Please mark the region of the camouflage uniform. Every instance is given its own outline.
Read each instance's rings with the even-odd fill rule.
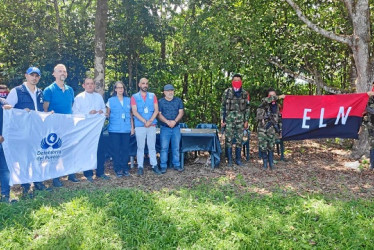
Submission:
[[[262,99],[261,104],[257,110],[256,118],[258,122],[258,134],[259,146],[264,163],[264,168],[267,169],[267,161],[271,169],[273,168],[273,155],[274,145],[276,141],[279,137],[281,132],[281,117],[279,107],[275,102],[273,110],[270,103],[278,101],[278,96],[270,96]]]
[[[250,111],[249,100],[249,96],[248,92],[242,89],[241,92],[236,95],[232,87],[225,89],[222,97],[221,114],[221,119],[226,123],[225,132],[226,133],[225,138],[226,153],[229,160],[229,166],[231,161],[232,145],[234,141],[237,144],[235,154],[236,152],[236,164],[241,165],[240,161],[241,155],[241,146],[243,142],[243,135],[244,123],[249,120]]]
[[[367,128],[369,137],[368,137],[370,148],[370,169],[373,169],[374,167],[374,97],[370,97],[366,109],[367,114],[366,115],[364,118],[364,122],[363,122],[366,127]]]

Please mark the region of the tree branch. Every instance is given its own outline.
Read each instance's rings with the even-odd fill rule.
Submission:
[[[353,4],[352,6],[352,0],[339,0],[342,1],[344,3],[348,11],[348,13],[352,20],[352,14],[353,14],[352,10],[353,12],[352,8]]]
[[[295,79],[299,79],[307,82],[314,85],[318,86],[318,84],[315,80],[304,76],[298,73],[292,71],[282,64],[278,62],[273,59],[269,59],[268,62],[279,68],[290,76]],[[339,90],[331,87],[326,86],[325,83],[321,82],[319,82],[319,86],[324,90],[329,93],[336,94],[341,94],[343,93]]]
[[[321,28],[315,24],[310,21],[302,12],[299,6],[292,0],[283,0],[285,1],[294,9],[297,15],[309,28],[318,33],[328,38],[351,46],[352,44],[351,40],[347,37],[337,35],[334,33]],[[350,0],[346,0],[344,1],[348,1]]]

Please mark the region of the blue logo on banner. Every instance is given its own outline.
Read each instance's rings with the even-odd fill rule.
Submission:
[[[62,142],[61,138],[60,138],[56,135],[58,134],[52,133],[45,138],[41,141],[41,148],[44,149],[48,149],[46,148],[52,147],[54,149],[60,148],[62,144]]]

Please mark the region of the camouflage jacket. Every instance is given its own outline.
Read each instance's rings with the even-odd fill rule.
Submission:
[[[370,134],[374,134],[374,97],[370,97],[366,108],[366,114],[363,118],[363,125],[367,127],[369,131]]]
[[[250,114],[250,97],[248,92],[243,89],[242,89],[241,93],[239,97],[235,96],[234,91],[232,87],[225,89],[222,98],[220,113],[221,120],[225,121],[226,117],[228,117],[231,113],[235,113],[236,116],[239,113],[243,115],[244,117],[244,121],[248,121]]]
[[[281,115],[278,104],[277,106],[276,104],[276,112],[273,113],[271,109],[271,103],[278,100],[278,96],[271,96],[262,99],[262,103],[260,105],[257,109],[256,118],[258,122],[258,128],[266,129],[266,130],[270,128],[270,127],[274,127],[277,133],[281,133],[282,123],[281,119]]]

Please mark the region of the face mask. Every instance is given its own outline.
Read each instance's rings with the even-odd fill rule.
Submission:
[[[232,87],[235,89],[240,89],[242,86],[242,81],[232,81]]]

